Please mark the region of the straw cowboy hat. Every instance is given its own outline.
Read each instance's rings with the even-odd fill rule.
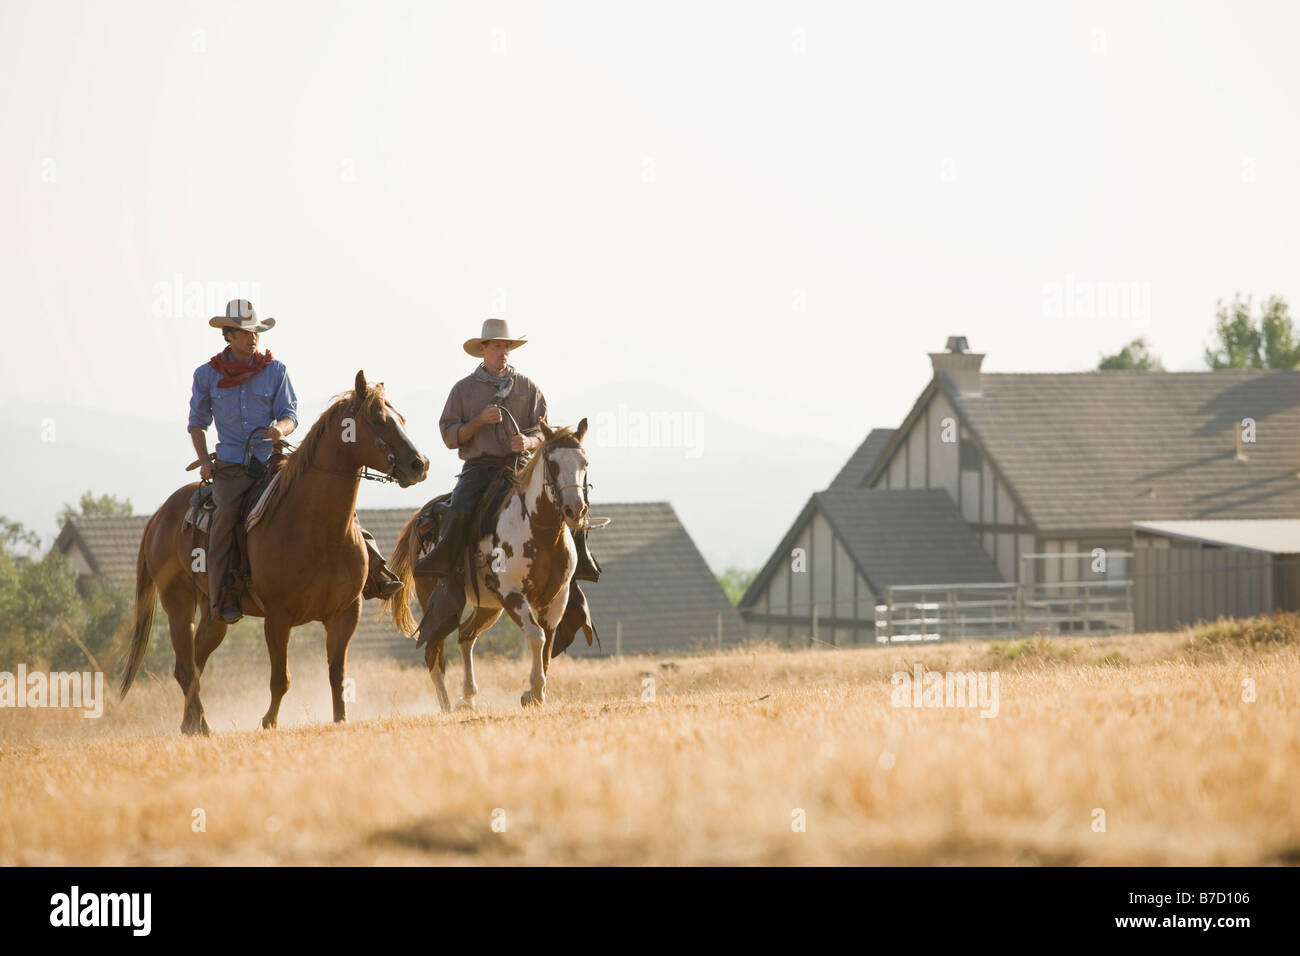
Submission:
[[[489,319],[484,321],[481,335],[464,341],[463,349],[470,355],[476,357],[483,357],[483,346],[486,341],[505,341],[510,343],[510,348],[515,349],[527,343],[524,338],[512,338],[507,321],[499,319]]]
[[[230,328],[260,333],[271,329],[275,324],[276,320],[270,317],[260,321],[251,302],[243,299],[235,299],[227,303],[224,315],[212,317],[209,321],[210,325],[217,328]]]

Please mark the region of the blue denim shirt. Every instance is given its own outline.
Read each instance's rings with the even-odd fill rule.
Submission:
[[[292,419],[297,425],[296,397],[284,364],[278,360],[274,360],[261,371],[236,387],[218,388],[222,375],[208,363],[197,368],[194,374],[188,428],[207,427],[215,421],[218,441],[216,451],[218,461],[242,463],[245,442],[254,428],[263,428],[285,418]],[[272,443],[259,437],[249,447],[260,461],[266,461],[273,449]]]

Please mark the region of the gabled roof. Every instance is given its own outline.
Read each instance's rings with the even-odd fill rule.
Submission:
[[[832,489],[813,495],[815,500],[877,595],[887,586],[909,584],[1001,582],[1002,576],[945,489]]]
[[[590,532],[590,546],[603,571],[600,583],[582,583],[606,654],[613,653],[617,621],[622,620],[624,653],[657,649],[686,650],[694,640],[715,633],[718,615],[722,614],[724,641],[733,642],[747,635],[746,627],[669,503],[604,504],[597,502],[594,513],[612,518],[609,527]],[[75,542],[94,570],[133,595],[137,553],[148,515],[123,518],[76,518],[66,523],[53,547],[65,554]],[[398,633],[389,617],[377,622],[379,603],[366,601],[352,647],[393,652],[414,662],[423,660],[413,641]],[[415,509],[359,509],[357,518],[374,535],[383,553],[390,556],[402,527]],[[600,653],[598,646],[589,650],[581,637],[569,649],[569,653]]]
[[[1133,520],[1300,517],[1300,371],[1230,370],[1192,373],[1112,372],[982,375],[981,392],[960,394],[946,374],[935,375],[918,404],[941,388],[992,464],[1005,476],[1013,496],[1039,531],[1127,530]],[[1256,443],[1244,445],[1246,460],[1237,460],[1232,435],[1246,417],[1256,422]],[[905,436],[901,428],[867,476],[868,483],[876,480]]]
[[[599,583],[582,582],[606,654],[614,652],[617,621],[623,621],[622,648],[625,653],[648,651],[658,648],[682,648],[716,633],[718,616],[722,615],[723,643],[733,643],[747,636],[748,629],[668,502],[609,504],[594,502],[592,514],[612,518],[609,527],[589,532],[590,549],[603,570]],[[580,636],[569,649],[569,653],[598,653],[599,647],[588,648]]]
[[[52,548],[65,556],[75,544],[79,549],[94,572],[134,594],[137,555],[148,515],[133,515],[121,517],[74,518],[65,523]]]
[[[875,595],[880,597],[887,586],[910,584],[965,584],[1003,581],[1003,577],[961,515],[948,493],[941,489],[856,489],[830,489],[813,495],[742,599],[741,608],[753,607],[778,567],[789,559],[791,548],[814,513],[820,512],[830,524]]]
[[[833,489],[862,487],[868,474],[882,451],[895,433],[895,429],[876,428],[871,430],[865,439],[832,481],[829,487]]]

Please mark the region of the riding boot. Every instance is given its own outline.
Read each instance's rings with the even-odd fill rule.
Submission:
[[[421,577],[449,576],[455,572],[463,560],[470,515],[465,511],[452,511],[444,515],[439,539],[433,548],[416,562],[413,569],[414,576]]]
[[[219,616],[222,621],[228,625],[232,625],[242,619],[243,614],[239,594],[239,590],[236,584],[231,583],[223,587],[218,603],[220,607]]]
[[[228,625],[232,625],[243,618],[241,597],[243,588],[241,565],[242,556],[238,541],[230,552],[229,562],[219,600],[219,617]]]
[[[444,573],[426,603],[424,614],[419,624],[418,632],[417,647],[423,646],[430,641],[440,641],[458,627],[466,599],[463,589],[454,575]]]
[[[577,567],[573,576],[577,580],[597,582],[601,573],[601,569],[590,552],[587,545],[587,529],[583,528],[573,532],[573,536],[577,552]]]
[[[367,579],[362,593],[363,599],[389,598],[402,588],[402,582],[387,566],[384,558],[370,536],[365,535],[369,561]]]

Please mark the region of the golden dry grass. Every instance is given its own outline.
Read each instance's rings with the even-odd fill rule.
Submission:
[[[63,710],[0,711],[0,864],[838,864],[1250,864],[1300,861],[1300,646],[1294,643],[1190,642],[1185,634],[992,645],[980,643],[899,649],[783,651],[767,647],[696,657],[586,660],[563,657],[553,663],[546,707],[525,711],[517,704],[527,664],[502,658],[479,661],[480,711],[441,715],[424,670],[381,661],[354,662],[358,699],[348,725],[331,725],[324,657],[320,647],[299,648],[279,731],[253,730],[267,700],[265,658],[212,661],[203,694],[213,738],[180,737],[180,692],[173,682],[145,681],[96,721]],[[889,675],[918,663],[940,671],[998,670],[1001,712],[988,720],[972,710],[891,707]],[[1105,833],[1092,829],[1096,807],[1106,811]],[[206,814],[206,833],[191,830],[197,808]],[[646,676],[655,680],[655,700],[641,700]],[[796,809],[807,815],[804,833],[791,828]],[[448,673],[454,699],[460,679],[458,662]],[[504,811],[504,833],[492,830],[494,811]],[[1242,699],[1246,678],[1254,681],[1256,700]]]

